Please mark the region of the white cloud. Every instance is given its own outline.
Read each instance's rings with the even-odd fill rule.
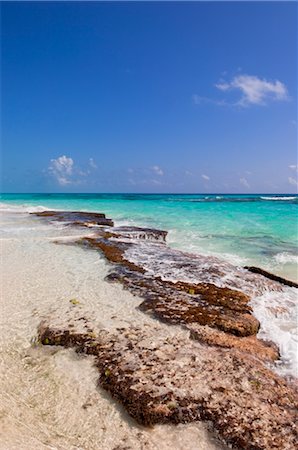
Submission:
[[[97,169],[97,165],[94,160],[93,158],[89,158],[89,166],[94,169]]]
[[[294,177],[289,177],[288,180],[288,182],[292,185],[297,187],[298,186],[298,182],[297,179],[293,178]]]
[[[215,84],[215,85],[219,90],[226,91],[230,89],[230,84],[225,82],[223,82],[219,83]]]
[[[209,181],[210,179],[211,178],[207,175],[203,174],[201,175],[204,180]]]
[[[283,101],[288,99],[288,92],[286,86],[281,82],[279,80],[271,81],[254,76],[244,74],[236,76],[229,82],[221,81],[215,85],[220,90],[224,92],[228,91],[237,90],[241,92],[242,96],[236,104],[241,106],[258,105],[265,105],[270,100]]]
[[[63,155],[55,159],[51,159],[47,171],[53,178],[55,178],[59,185],[63,186],[70,185],[78,185],[86,182],[86,177],[91,176],[92,174],[92,169],[95,170],[97,169],[97,165],[93,158],[89,158],[86,164],[84,164],[83,169],[79,166],[75,164],[73,158]]]
[[[73,173],[73,167],[74,163],[72,158],[64,156],[61,156],[56,159],[51,159],[51,161],[48,169],[51,174],[55,177],[59,184],[63,186],[64,185],[71,184],[72,182],[71,177]]]
[[[152,167],[152,169],[155,173],[156,174],[160,176],[163,176],[164,174],[163,170],[158,166],[156,165]]]
[[[247,188],[251,187],[250,186],[246,178],[242,177],[244,178],[240,178],[240,180],[239,180],[242,185]]]
[[[298,165],[296,165],[292,164],[294,165],[289,165],[289,168],[298,172]]]

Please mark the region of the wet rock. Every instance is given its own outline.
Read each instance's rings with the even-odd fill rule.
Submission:
[[[113,234],[111,233],[104,232],[101,238],[82,238],[80,242],[81,244],[90,246],[92,248],[99,250],[103,253],[107,260],[113,263],[123,264],[131,270],[143,273],[146,272],[142,268],[134,264],[127,260],[124,256],[125,250],[128,248],[129,244],[125,243],[117,243],[108,239]]]
[[[120,227],[115,227],[113,231],[113,236],[117,239],[127,239],[146,240],[160,242],[165,242],[167,234],[167,232],[162,230],[147,228],[128,226],[124,226]]]
[[[246,266],[243,268],[253,273],[261,275],[271,280],[273,280],[285,285],[292,287],[298,288],[298,284],[292,281],[286,279],[282,277],[275,275],[260,268],[252,266]]]
[[[52,221],[57,221],[66,222],[72,225],[77,226],[92,226],[96,225],[109,226],[113,226],[113,222],[111,219],[107,219],[103,213],[84,212],[76,211],[44,211],[40,212],[29,213],[36,216],[48,219]]]
[[[197,285],[179,282],[175,283],[160,280],[162,279],[139,275],[128,270],[123,270],[119,273],[113,273],[108,276],[108,280],[121,282],[129,290],[145,299],[140,305],[140,309],[145,312],[149,313],[163,321],[175,324],[197,323],[201,325],[206,325],[239,336],[245,336],[254,335],[258,332],[259,326],[259,322],[251,313],[251,307],[248,305],[250,298],[241,292],[225,288],[220,288],[211,284],[203,283]]]
[[[226,348],[236,348],[244,352],[249,353],[262,360],[267,361],[276,361],[279,357],[279,352],[277,347],[274,343],[261,340],[256,338],[256,336],[242,337],[237,337],[232,335],[215,329],[208,326],[202,326],[193,322],[192,324],[188,324],[186,328],[190,331],[190,337],[200,342],[210,346]]]
[[[75,348],[95,357],[95,363],[99,373],[99,384],[124,405],[131,416],[141,424],[148,425],[159,423],[183,423],[195,420],[209,420],[224,441],[239,449],[294,449],[296,444],[296,433],[295,422],[298,402],[296,390],[281,378],[268,369],[257,359],[236,349],[226,349],[203,346],[196,342],[180,336],[165,339],[152,329],[149,337],[146,331],[138,328],[121,329],[116,335],[101,330],[95,339],[86,334],[80,336],[41,324],[39,331],[39,337],[42,343],[49,345],[62,345]],[[150,350],[146,350],[151,339],[153,331],[154,337]]]

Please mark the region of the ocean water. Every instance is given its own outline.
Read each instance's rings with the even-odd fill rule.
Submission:
[[[1,209],[19,208],[30,211],[37,207],[41,209],[56,209],[81,210],[103,212],[117,223],[160,228],[168,231],[167,241],[170,246],[193,253],[217,256],[237,265],[255,265],[298,282],[298,244],[298,195],[219,195],[139,194],[5,194],[0,197]]]

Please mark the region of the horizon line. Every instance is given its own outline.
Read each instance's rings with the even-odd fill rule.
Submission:
[[[235,193],[209,192],[205,193],[195,192],[185,192],[187,193],[179,192],[164,192],[166,193],[158,192],[144,192],[146,193],[140,192],[1,192],[0,195],[61,195],[120,195],[283,195],[283,196],[287,195],[298,196],[298,193],[294,193],[288,192],[284,193],[276,192],[272,193],[264,192],[260,192],[244,193],[239,192]]]

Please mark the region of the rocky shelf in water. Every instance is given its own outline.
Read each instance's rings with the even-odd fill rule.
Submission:
[[[282,284],[287,286],[292,287],[298,288],[298,284],[292,281],[276,275],[257,267],[253,266],[245,266],[244,269],[246,269],[253,273],[259,274],[267,278],[278,282]]]
[[[139,306],[140,310],[166,323],[179,325],[190,333],[178,338],[171,335],[165,339],[157,334],[138,327],[120,328],[115,332],[92,328],[92,318],[81,317],[77,320],[69,320],[68,325],[59,327],[50,319],[41,323],[38,332],[40,341],[46,345],[63,345],[94,356],[99,373],[99,384],[123,404],[131,416],[144,425],[159,423],[181,423],[198,420],[209,421],[224,441],[235,448],[248,449],[294,449],[297,441],[295,422],[297,410],[297,389],[292,381],[284,379],[271,370],[270,366],[279,356],[277,347],[272,343],[260,340],[256,337],[260,324],[252,313],[250,298],[267,290],[280,291],[283,287],[278,277],[266,277],[262,274],[233,266],[216,258],[193,255],[172,249],[166,246],[166,231],[135,227],[116,227],[102,214],[79,212],[46,211],[34,215],[53,221],[63,221],[72,226],[85,226],[92,229],[92,236],[79,238],[75,243],[100,251],[111,264],[111,270],[107,278],[110,282],[119,282],[127,289],[144,299]]]
[[[107,219],[103,213],[82,212],[72,211],[56,211],[46,210],[46,211],[31,213],[31,214],[54,221],[65,222],[72,225],[79,226],[98,226],[96,225],[112,226],[114,225],[112,219]]]

